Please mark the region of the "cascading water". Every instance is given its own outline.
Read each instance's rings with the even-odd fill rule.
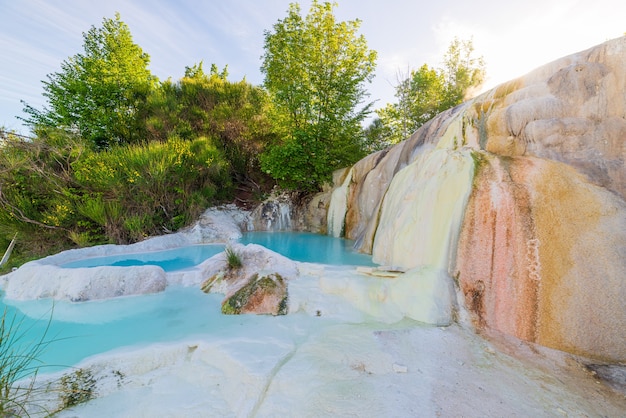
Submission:
[[[265,201],[256,208],[252,214],[255,230],[276,231],[287,231],[292,229],[292,219],[291,215],[292,211],[292,205],[290,200],[284,196],[280,196],[271,198]]]
[[[327,216],[327,227],[328,235],[339,238],[343,232],[345,219],[347,210],[347,203],[349,187],[352,179],[353,169],[351,168],[341,186],[337,187],[332,193]]]

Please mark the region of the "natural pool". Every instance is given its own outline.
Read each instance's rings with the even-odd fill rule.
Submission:
[[[205,245],[195,245],[161,251],[155,251],[140,253],[124,254],[101,257],[95,257],[82,259],[63,264],[62,267],[67,268],[76,268],[106,266],[116,266],[127,267],[132,266],[155,265],[162,267],[167,272],[169,272],[193,267],[224,250],[224,245],[218,244],[207,244]]]
[[[248,232],[238,241],[243,244],[253,243],[262,245],[295,261],[337,265],[372,265],[371,256],[358,253],[352,250],[353,242],[349,240],[341,239],[319,234],[288,232]],[[168,250],[87,258],[63,264],[62,267],[73,268],[104,266],[128,266],[157,265],[161,267],[167,272],[190,268],[223,251],[225,245],[217,244],[206,244],[182,247]]]
[[[45,332],[51,314],[53,319],[47,330],[46,340],[55,340],[40,357],[44,373],[71,366],[90,356],[119,348],[156,343],[176,342],[192,336],[214,337],[243,328],[261,329],[270,323],[290,323],[291,319],[256,316],[233,316],[221,315],[220,310],[221,295],[205,294],[199,289],[173,286],[160,293],[77,303],[45,299],[26,301],[1,301],[0,309],[6,308],[10,317],[22,318],[20,343],[27,345],[38,341]],[[241,240],[242,244],[254,243],[262,245],[297,261],[336,265],[372,265],[370,256],[353,252],[351,241],[308,233],[255,232],[245,234]],[[159,265],[169,272],[189,268],[222,251],[224,245],[196,245],[172,250],[103,257],[94,257],[69,263],[63,267],[73,268],[106,265],[126,266],[152,264]]]

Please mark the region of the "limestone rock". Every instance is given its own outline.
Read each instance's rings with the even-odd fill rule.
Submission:
[[[389,149],[369,156],[353,165],[344,228],[346,237],[354,239],[358,250],[372,253],[375,261],[410,268],[444,269],[458,281],[465,306],[471,311],[476,327],[485,327],[566,352],[612,361],[626,361],[626,93],[626,36],[551,62],[522,77],[503,84],[433,118],[406,140]],[[459,165],[442,158],[440,164],[432,164],[434,154],[461,157],[467,164]],[[469,189],[455,186],[465,181]]]
[[[234,205],[225,205],[225,206],[207,209],[196,223],[180,232],[191,240],[190,241],[198,243],[208,243],[219,242],[226,243],[241,238],[243,231],[253,230],[253,226],[249,213],[238,208]]]
[[[332,192],[330,191],[324,191],[314,195],[295,207],[295,225],[297,230],[323,234],[327,234],[327,214]]]
[[[626,204],[613,193],[590,183],[570,166],[533,157],[517,157],[505,162],[499,157],[490,157],[480,170],[475,180],[475,189],[468,206],[458,248],[456,271],[465,302],[479,327],[486,326],[528,341],[589,357],[621,362],[625,357],[624,326],[626,322],[626,283]]]
[[[10,278],[6,283],[4,290],[6,299],[24,300],[48,298],[78,302],[141,294],[156,293],[164,290],[167,285],[166,275],[163,269],[157,266],[115,267],[108,266],[89,268],[64,269],[53,265],[45,265],[32,264],[23,266],[12,273]]]
[[[269,231],[292,230],[292,197],[287,193],[280,194],[271,196],[256,207],[251,214],[252,221],[254,230],[261,231]]]
[[[231,248],[239,257],[241,261],[241,267],[235,268],[229,267],[226,254],[221,252],[203,264],[203,275],[208,278],[201,284],[202,290],[208,293],[221,293],[225,295],[223,303],[223,312],[231,313],[287,314],[287,282],[299,276],[297,264],[293,261],[260,245],[250,244],[244,246],[240,244],[234,244]]]
[[[419,267],[391,276],[378,276],[360,272],[357,276],[345,273],[338,277],[321,277],[319,281],[321,289],[326,293],[340,296],[361,311],[380,321],[389,322],[396,322],[406,317],[429,325],[446,326],[452,323],[455,305],[453,283],[445,270],[437,269],[432,267]]]

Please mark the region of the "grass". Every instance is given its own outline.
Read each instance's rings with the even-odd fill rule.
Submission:
[[[228,267],[231,269],[237,269],[241,267],[242,267],[243,263],[240,254],[234,250],[231,246],[227,246],[225,249],[226,258]]]
[[[30,416],[30,412],[38,409],[45,413],[44,408],[37,405],[32,401],[35,380],[41,364],[39,358],[52,341],[47,339],[47,335],[52,319],[52,310],[43,334],[33,341],[29,341],[28,333],[32,327],[25,324],[23,317],[19,320],[16,313],[10,314],[6,307],[0,319],[0,417],[13,416],[17,417]]]

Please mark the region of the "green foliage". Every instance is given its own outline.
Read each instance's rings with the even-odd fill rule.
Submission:
[[[313,137],[308,136],[306,132],[298,131],[291,138],[287,138],[281,145],[272,147],[265,153],[260,156],[262,168],[276,180],[282,188],[295,189],[310,192],[316,191],[320,185],[331,180],[332,174],[328,167],[347,165],[347,160],[345,164],[331,162],[331,155],[326,147],[326,141]]]
[[[39,358],[45,349],[51,344],[53,340],[47,340],[47,331],[52,318],[52,314],[45,330],[38,339],[32,341],[26,336],[30,328],[25,325],[24,318],[18,319],[15,313],[9,314],[6,307],[0,319],[0,416],[28,416],[30,411],[37,409],[46,412],[43,408],[33,403],[31,398],[35,390],[34,385],[36,376],[39,369]]]
[[[273,104],[272,119],[281,137],[261,158],[263,170],[279,181],[285,188],[316,189],[336,169],[350,164],[364,156],[363,141],[360,124],[370,112],[371,102],[358,110],[367,95],[363,84],[372,80],[377,52],[368,50],[365,37],[356,35],[361,21],[337,22],[333,14],[336,3],[320,3],[313,1],[308,15],[302,18],[298,3],[290,4],[287,17],[274,25],[273,32],[265,31],[265,52],[261,69],[265,76],[264,84],[271,96]],[[280,161],[284,156],[292,159]],[[288,168],[280,166],[287,163]]]
[[[8,241],[19,231],[19,239],[13,254],[9,268],[28,257],[45,255],[51,250],[58,250],[68,244],[68,231],[75,227],[77,221],[73,198],[74,183],[70,165],[84,153],[85,148],[79,139],[57,130],[41,131],[42,137],[30,139],[15,137],[7,138],[0,149],[0,243]],[[29,256],[22,252],[26,247],[29,251]]]
[[[463,102],[483,82],[485,73],[483,59],[473,57],[474,50],[472,41],[461,41],[455,38],[448,48],[443,60],[444,66],[440,69],[434,69],[425,64],[417,70],[411,70],[409,74],[401,79],[396,87],[396,97],[399,101],[376,111],[382,123],[383,127],[379,134],[385,140],[391,144],[404,140],[421,126],[438,114]]]
[[[234,250],[231,246],[227,246],[225,249],[225,253],[227,262],[229,269],[237,269],[241,267],[242,267],[243,263],[240,254]]]
[[[162,143],[156,142],[144,145],[115,146],[106,151],[97,152],[86,147],[75,137],[52,130],[50,135],[27,140],[12,138],[6,140],[0,150],[0,241],[5,249],[15,233],[19,231],[19,239],[7,268],[17,265],[26,258],[46,255],[74,245],[83,246],[110,242],[117,243],[135,242],[148,236],[178,229],[197,217],[207,206],[232,198],[232,185],[223,154],[209,138],[185,140],[174,137]]]
[[[213,64],[209,74],[204,74],[202,62],[192,67],[187,67],[183,78],[177,84],[170,81],[164,82],[149,96],[144,116],[144,122],[149,140],[164,141],[167,137],[176,136],[185,139],[190,139],[200,136],[208,136],[216,140],[230,164],[231,172],[237,181],[249,178],[259,181],[259,164],[257,156],[273,136],[272,127],[268,118],[269,99],[267,93],[261,88],[252,86],[244,80],[237,82],[227,81],[227,68],[220,71]]]
[[[364,146],[368,153],[371,153],[385,149],[390,145],[387,139],[389,135],[388,131],[380,117],[375,117],[372,121],[363,131],[364,139]]]
[[[74,178],[81,192],[78,196],[77,211],[103,229],[107,237],[115,242],[135,242],[147,236],[178,229],[188,220],[194,218],[216,199],[223,199],[229,196],[230,186],[224,159],[211,140],[203,137],[189,142],[175,137],[163,143],[153,142],[143,146],[138,145],[113,148],[105,152],[86,152],[82,158],[72,164]]]
[[[447,109],[461,103],[465,100],[483,83],[485,76],[485,63],[483,57],[474,57],[474,48],[472,40],[460,40],[456,37],[451,43],[444,57],[444,64],[442,72],[444,76],[447,87],[446,103],[447,101]]]
[[[48,107],[40,111],[25,103],[24,111],[28,116],[24,120],[34,128],[43,127],[58,127],[73,132],[77,132],[98,149],[105,149],[113,145],[139,142],[143,136],[138,121],[138,113],[143,106],[146,98],[156,80],[148,70],[149,57],[133,40],[128,26],[120,20],[120,15],[116,14],[115,19],[104,19],[101,28],[93,27],[83,35],[83,43],[84,53],[74,55],[62,63],[60,71],[47,76],[48,80],[43,82]]]

